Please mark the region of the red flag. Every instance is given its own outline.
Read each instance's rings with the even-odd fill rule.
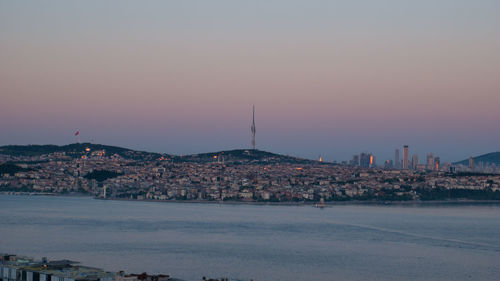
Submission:
[[[77,130],[74,135],[76,136],[79,135],[79,130]]]

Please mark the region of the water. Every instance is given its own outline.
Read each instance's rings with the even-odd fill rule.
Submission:
[[[386,206],[338,206],[322,209],[305,206],[268,206],[166,203],[94,200],[87,198],[0,195],[0,251],[38,257],[46,256],[52,259],[73,259],[88,265],[115,271],[165,273],[187,280],[201,280],[201,276],[214,277],[226,276],[233,279],[278,281],[283,280],[500,280],[500,205]]]

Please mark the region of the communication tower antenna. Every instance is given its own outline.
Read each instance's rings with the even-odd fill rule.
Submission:
[[[253,106],[253,113],[252,124],[251,129],[252,137],[251,141],[252,149],[255,150],[255,136],[256,132],[255,119],[255,106]]]

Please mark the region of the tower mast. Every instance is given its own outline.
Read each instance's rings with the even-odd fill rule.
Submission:
[[[255,136],[256,132],[255,121],[255,106],[253,106],[253,110],[252,123],[251,129],[252,137],[251,143],[253,151],[254,149],[255,151]]]

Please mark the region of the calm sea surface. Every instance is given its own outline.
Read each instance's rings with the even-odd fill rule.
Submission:
[[[201,280],[202,276],[276,281],[285,280],[500,280],[500,205],[385,206],[336,206],[319,210],[308,206],[273,206],[166,203],[97,200],[86,198],[0,195],[0,251],[54,259],[68,258],[111,271],[125,270],[129,272],[162,272],[186,280]]]

